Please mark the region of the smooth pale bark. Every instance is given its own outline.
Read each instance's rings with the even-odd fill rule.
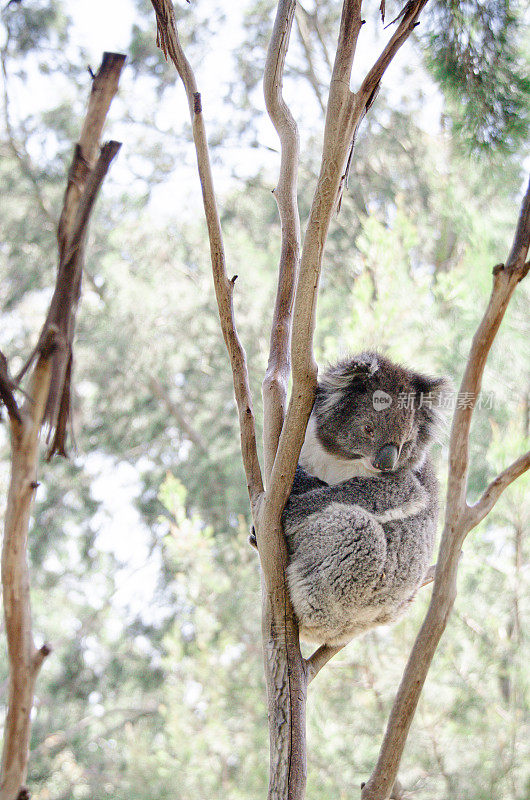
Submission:
[[[266,514],[255,514],[255,527],[263,572],[262,589],[262,638],[267,691],[270,750],[269,798],[302,797],[305,791],[306,777],[306,739],[305,707],[307,684],[305,665],[300,650],[297,624],[284,579],[287,557],[286,543],[280,525]],[[281,246],[276,299],[271,329],[268,365],[262,386],[264,410],[264,432],[263,436],[265,485],[268,486],[284,421],[290,368],[291,323],[300,256],[300,224],[297,200],[297,184],[299,153],[299,141],[297,125],[283,97],[282,88],[285,60],[289,44],[296,6],[295,0],[279,0],[265,64],[263,84],[266,107],[280,140],[281,150],[279,178],[274,193],[279,212],[281,227]]]
[[[182,81],[187,97],[202,193],[203,205],[208,231],[213,279],[222,332],[230,359],[241,434],[241,448],[251,505],[255,505],[263,491],[263,483],[258,456],[252,398],[249,382],[245,351],[237,333],[233,308],[233,293],[237,274],[230,279],[227,275],[223,240],[216,200],[202,107],[202,100],[193,71],[182,49],[178,35],[172,3],[168,0],[151,0],[157,18],[157,42],[166,57],[171,59]]]

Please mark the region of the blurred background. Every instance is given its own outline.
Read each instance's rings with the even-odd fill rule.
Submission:
[[[249,514],[229,364],[219,327],[185,97],[176,75],[156,48],[153,8],[143,1],[12,0],[1,12],[2,126],[0,137],[0,346],[15,374],[35,344],[53,289],[56,261],[55,231],[73,145],[77,139],[92,79],[105,49],[127,53],[128,60],[104,135],[124,145],[104,185],[91,228],[75,353],[73,436],[70,459],[41,464],[29,544],[35,638],[54,647],[37,681],[28,783],[35,800],[124,800],[265,797],[268,771],[268,738],[261,654],[258,558],[247,544]],[[417,34],[388,69],[379,98],[361,128],[341,212],[333,221],[324,260],[315,345],[319,364],[367,347],[459,384],[471,338],[491,291],[491,267],[507,258],[529,165],[528,11],[517,1],[456,3],[436,0],[428,4]],[[399,777],[413,799],[423,800],[522,800],[530,795],[529,653],[523,625],[528,616],[527,532],[530,509],[528,476],[515,483],[465,544],[455,610],[436,657],[410,735]],[[230,274],[238,274],[235,299],[238,329],[247,351],[258,425],[279,251],[279,221],[272,195],[279,169],[278,141],[265,113],[260,83],[274,7],[269,0],[246,0],[230,8],[214,0],[195,0],[175,7],[183,42],[197,73],[210,140]],[[397,684],[429,598],[427,586],[405,619],[392,629],[380,628],[353,642],[316,677],[308,701],[308,800],[354,798],[371,771]],[[491,353],[472,432],[470,498],[527,447],[530,422],[529,279],[519,286]],[[299,123],[302,143],[299,196],[302,219],[306,220],[315,184],[340,3],[308,0],[297,9],[285,80],[285,95]],[[351,84],[355,90],[386,38],[375,2],[365,2],[365,18]],[[10,471],[6,419],[0,426],[0,496],[4,499]],[[6,652],[4,635],[0,636],[0,715],[5,714]],[[446,435],[436,452],[442,481],[446,482]],[[387,23],[403,4],[388,2]]]

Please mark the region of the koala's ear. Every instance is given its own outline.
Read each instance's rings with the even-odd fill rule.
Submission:
[[[445,437],[445,426],[448,420],[447,413],[450,404],[453,387],[451,380],[445,377],[437,378],[416,374],[413,379],[413,385],[415,389],[417,406],[421,421],[420,426],[423,430],[426,437],[441,443]]]
[[[349,388],[353,388],[357,384],[361,385],[379,369],[379,364],[376,354],[366,352],[355,356],[349,359],[344,360],[329,368],[322,376],[319,382],[321,388],[333,392],[339,392]]]
[[[441,403],[443,397],[452,392],[453,388],[452,381],[446,377],[436,378],[419,374],[415,374],[413,378],[413,384],[415,392],[419,395],[429,396],[436,399],[439,399]]]

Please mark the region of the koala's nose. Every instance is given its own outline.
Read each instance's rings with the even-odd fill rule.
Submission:
[[[390,471],[394,469],[398,459],[398,448],[392,444],[386,444],[379,450],[373,462],[374,467],[383,471]]]

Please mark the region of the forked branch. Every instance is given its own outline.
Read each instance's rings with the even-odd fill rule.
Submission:
[[[84,250],[90,216],[98,193],[112,161],[121,147],[121,142],[111,141],[102,146],[97,162],[87,178],[84,189],[77,206],[75,217],[71,219],[72,229],[62,248],[55,290],[38,347],[39,347],[51,328],[56,332],[54,344],[51,384],[46,407],[45,418],[49,423],[54,435],[47,455],[49,459],[55,453],[66,456],[66,443],[67,425],[70,414],[70,391],[73,357],[73,342],[77,307],[80,296],[84,257]]]
[[[359,125],[373,101],[378,83],[394,56],[410,35],[419,15],[428,0],[411,0],[403,19],[356,95],[350,90],[350,78],[355,49],[362,25],[361,0],[344,0],[336,53],[333,69],[326,118],[321,169],[304,238],[294,310],[291,352],[293,388],[270,479],[270,488],[265,499],[264,514],[279,523],[280,515],[289,495],[307,423],[313,402],[317,372],[312,343],[315,323],[316,301],[322,263],[323,251],[333,212],[336,206],[347,156]]]
[[[282,152],[280,178],[275,192],[282,226],[282,246],[268,370],[264,383],[265,413],[265,474],[267,490],[264,494],[258,459],[245,356],[235,329],[232,305],[233,281],[228,281],[200,100],[193,71],[182,50],[176,30],[172,4],[167,0],[151,0],[157,16],[158,43],[166,56],[172,60],[184,84],[189,107],[210,243],[215,290],[225,340],[230,355],[240,420],[242,449],[263,570],[264,586],[263,626],[271,737],[271,776],[268,798],[302,799],[305,785],[305,697],[307,681],[330,658],[330,648],[320,649],[307,667],[301,656],[298,644],[298,630],[285,585],[286,550],[281,528],[281,513],[290,492],[302,441],[314,398],[317,370],[312,347],[317,295],[323,251],[348,153],[356,130],[375,96],[382,74],[401,45],[407,39],[426,0],[410,0],[398,28],[357,94],[350,90],[350,76],[357,41],[362,25],[360,0],[344,1],[327,111],[321,168],[304,240],[297,283],[296,270],[300,237],[296,196],[298,141],[296,126],[282,95],[283,71],[295,7],[295,0],[280,0],[267,59],[264,86],[267,108],[280,137]],[[285,390],[289,368],[288,348],[292,316],[291,356],[293,385],[288,409],[284,419]],[[292,313],[293,290],[296,294]]]
[[[388,66],[400,48],[418,24],[418,17],[429,0],[408,0],[402,12],[395,21],[399,21],[397,28],[363,81],[358,94],[363,103],[370,98],[378,89],[382,77]]]

